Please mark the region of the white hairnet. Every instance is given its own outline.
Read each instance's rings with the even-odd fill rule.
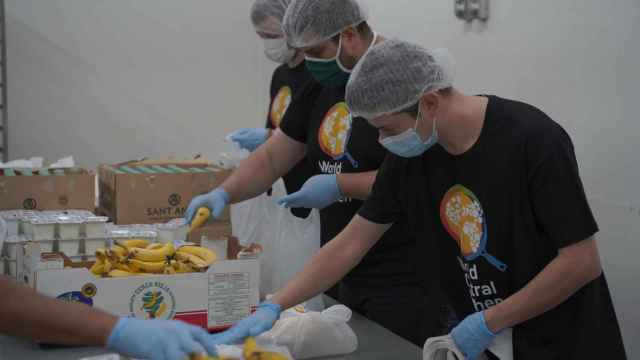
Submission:
[[[291,0],[255,0],[251,9],[251,20],[255,28],[258,30],[264,31],[269,33],[282,34],[282,21],[290,1]],[[271,17],[272,21],[268,21]]]
[[[295,48],[299,48],[313,46],[329,39],[338,34],[348,27],[357,25],[368,19],[364,10],[356,0],[293,0],[290,5],[285,15],[283,22],[283,29],[289,45]]]
[[[407,42],[396,40],[387,40],[373,47],[365,57],[357,64],[352,73],[346,89],[346,101],[353,116],[358,116],[370,119],[383,115],[395,113],[415,105],[424,93],[440,90],[453,85],[454,71],[453,59],[446,49],[427,50],[417,45]]]

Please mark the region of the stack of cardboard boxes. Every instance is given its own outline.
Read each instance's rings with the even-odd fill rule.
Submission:
[[[205,246],[209,242],[223,239],[229,243],[227,254],[219,254],[221,259],[212,265],[206,272],[168,275],[134,276],[123,278],[102,278],[94,276],[87,268],[87,264],[69,264],[45,251],[38,242],[26,242],[16,251],[18,279],[44,294],[64,300],[81,302],[119,315],[146,318],[179,319],[213,330],[224,329],[251,312],[258,303],[260,271],[259,259],[237,259],[238,248],[237,240],[232,238],[228,208],[222,217],[191,233],[188,240]],[[98,213],[107,216],[116,224],[156,224],[183,217],[191,198],[211,190],[223,182],[230,172],[201,161],[137,161],[118,164],[102,165],[98,168],[99,200]],[[60,172],[38,171],[4,171],[0,177],[0,209],[22,209],[45,210],[78,209],[95,210],[95,174],[79,168]],[[150,307],[148,299],[161,302]]]

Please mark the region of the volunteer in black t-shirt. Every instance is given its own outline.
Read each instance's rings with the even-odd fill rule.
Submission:
[[[424,343],[425,336],[434,335],[438,308],[428,303],[417,277],[415,262],[409,260],[415,253],[416,239],[408,230],[406,222],[398,221],[385,235],[342,280],[338,287],[338,301],[420,346]],[[318,176],[376,171],[382,163],[387,153],[377,141],[377,131],[362,118],[352,119],[344,101],[344,88],[325,88],[321,89],[307,121],[298,121],[298,117],[285,116],[281,129],[289,137],[306,144],[307,157]],[[346,197],[320,210],[321,228],[321,244],[325,245],[343,229],[357,213],[363,202],[359,199]],[[346,143],[340,145],[339,138],[346,132]],[[296,193],[283,199],[295,197]]]
[[[305,207],[321,209],[321,236],[324,244],[342,230],[355,214],[370,192],[377,171],[386,153],[377,142],[377,131],[362,119],[352,119],[344,101],[344,88],[349,77],[349,71],[378,39],[368,25],[355,0],[326,0],[320,1],[294,0],[287,11],[283,26],[288,42],[303,38],[308,41],[327,29],[317,29],[309,34],[297,19],[305,19],[317,24],[323,20],[323,14],[333,14],[336,9],[344,16],[331,19],[330,25],[338,28],[325,37],[312,42],[310,46],[294,44],[305,51],[307,68],[320,85],[312,84],[295,97],[286,114],[280,129],[262,146],[255,151],[221,186],[210,193],[194,198],[187,211],[188,222],[197,208],[207,205],[216,217],[228,203],[241,201],[261,193],[272,183],[276,176],[290,167],[291,163],[306,154],[317,175],[309,179],[297,193],[285,197],[279,202],[288,207]],[[398,222],[378,245],[367,254],[360,265],[343,274],[346,278],[340,289],[339,300],[373,320],[415,343],[421,345],[426,337],[435,333],[440,304],[434,301],[428,302],[423,289],[418,282],[415,262],[411,260],[415,253],[415,237],[411,236],[405,223]],[[242,322],[215,340],[221,343],[234,342],[252,333],[255,326],[246,327]],[[277,318],[282,309],[271,302],[264,302],[257,308],[256,317]],[[291,26],[303,31],[294,35]]]
[[[470,359],[474,359],[496,341],[512,331],[513,359],[626,359],[620,332],[606,281],[602,271],[595,238],[598,228],[591,211],[581,182],[571,139],[561,126],[531,105],[494,96],[467,96],[452,87],[451,62],[445,52],[425,50],[416,45],[398,41],[390,41],[374,49],[356,70],[348,87],[347,101],[353,112],[366,117],[380,132],[381,143],[391,152],[379,174],[373,192],[358,214],[373,228],[407,219],[411,227],[421,234],[420,252],[425,255],[423,268],[426,276],[437,275],[462,322],[450,333],[457,347]]]
[[[367,56],[367,52],[374,44],[385,41],[371,30],[356,1],[332,0],[298,0],[291,4],[282,26],[288,42],[294,47],[303,49],[307,66],[312,75],[322,86],[307,91],[318,92],[318,96],[305,96],[304,99],[315,99],[315,103],[297,107],[285,116],[281,129],[289,137],[306,144],[307,158],[318,174],[307,181],[299,192],[286,196],[278,202],[287,206],[303,206],[321,208],[321,241],[324,246],[349,223],[368,195],[375,174],[387,153],[377,140],[377,131],[363,119],[352,117],[344,99],[345,87],[351,71],[359,59]],[[420,346],[426,337],[437,333],[439,302],[433,292],[429,303],[418,280],[415,262],[411,260],[415,252],[416,240],[405,222],[397,222],[385,235],[339,283],[338,300],[349,307]],[[331,191],[341,179],[337,176],[350,173],[371,174],[365,184],[357,183],[355,187],[360,188],[360,196],[353,198]],[[338,187],[343,190],[348,185],[343,182]],[[305,113],[305,109],[311,109],[310,114]],[[306,122],[295,119],[308,118]]]
[[[506,341],[501,348],[513,351],[514,360],[543,359],[626,359],[619,327],[601,265],[594,235],[598,230],[584,193],[571,140],[564,130],[541,111],[530,105],[493,96],[467,96],[452,87],[452,62],[445,52],[425,50],[411,43],[389,40],[374,47],[356,67],[347,87],[346,101],[353,114],[361,115],[379,130],[381,144],[392,152],[381,168],[372,192],[360,211],[343,231],[322,248],[299,274],[272,298],[269,306],[242,320],[234,332],[255,335],[269,329],[275,320],[273,309],[287,308],[317,294],[341,279],[379,240],[394,222],[405,221],[420,236],[418,250],[424,279],[430,284],[437,279],[462,320],[450,333],[454,345],[470,360],[478,359],[483,352],[492,359],[496,358],[494,342]]]
[[[268,59],[280,64],[275,70],[272,76],[270,88],[270,104],[267,115],[265,128],[245,128],[237,130],[229,134],[229,139],[237,143],[241,148],[252,151],[264,143],[274,130],[278,128],[294,97],[298,95],[308,83],[313,81],[304,64],[304,54],[287,46],[282,29],[282,22],[289,0],[256,0],[252,6],[251,11],[251,19],[257,34],[263,40],[265,47],[264,53]],[[291,170],[282,177],[288,194],[298,191],[302,185],[311,175],[312,169],[304,158],[296,164]],[[296,217],[305,218],[310,214],[310,208],[294,207],[290,210]]]

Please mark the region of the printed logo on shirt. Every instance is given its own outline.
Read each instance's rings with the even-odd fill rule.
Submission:
[[[318,135],[318,143],[323,152],[334,160],[338,161],[346,159],[350,162],[354,168],[358,168],[358,162],[352,157],[347,148],[351,134],[352,128],[352,117],[345,102],[340,102],[335,105],[328,111],[320,125]]]
[[[443,197],[440,208],[440,215],[443,225],[447,231],[456,242],[460,248],[461,254],[467,261],[474,261],[481,256],[492,265],[501,271],[506,271],[507,266],[503,263],[488,253],[486,249],[488,236],[487,231],[487,226],[485,214],[478,198],[468,189],[461,185],[454,185]]]
[[[476,260],[481,257],[491,265],[502,272],[507,271],[507,265],[491,255],[486,250],[488,239],[487,223],[485,213],[479,200],[471,190],[461,185],[454,185],[443,197],[440,207],[440,216],[443,226],[459,246],[461,255],[458,259],[461,266],[473,305],[476,311],[482,311],[503,301],[494,279],[482,279]]]
[[[271,123],[274,128],[279,128],[281,122],[292,100],[292,89],[288,86],[284,86],[279,90],[272,103],[270,113],[270,119]]]

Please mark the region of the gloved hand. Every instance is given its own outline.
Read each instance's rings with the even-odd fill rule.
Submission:
[[[332,204],[344,196],[343,195],[337,183],[337,177],[334,173],[330,175],[317,175],[310,178],[306,181],[298,192],[280,198],[277,203],[287,208],[313,208],[322,209]]]
[[[230,195],[221,187],[219,187],[206,194],[197,196],[192,199],[185,213],[185,219],[187,224],[191,224],[193,218],[200,207],[205,207],[210,209],[214,218],[220,217],[225,207],[230,202]]]
[[[450,334],[458,348],[468,360],[474,360],[488,348],[492,343],[497,334],[495,334],[488,328],[485,317],[484,312],[478,312],[467,317],[454,328]]]
[[[253,151],[263,144],[267,139],[269,130],[265,128],[242,128],[231,133],[226,137],[230,140],[237,143],[240,147],[249,151]]]
[[[240,321],[228,330],[219,334],[212,335],[209,340],[209,345],[212,346],[226,344],[236,344],[242,342],[247,336],[255,337],[271,329],[279,317],[282,310],[280,306],[269,301],[265,301],[259,305],[257,309],[254,313]]]
[[[183,360],[194,354],[216,354],[216,349],[209,341],[209,335],[204,329],[179,321],[157,320],[144,320],[132,318],[120,318],[109,336],[107,343],[107,349],[131,357],[153,360]]]

